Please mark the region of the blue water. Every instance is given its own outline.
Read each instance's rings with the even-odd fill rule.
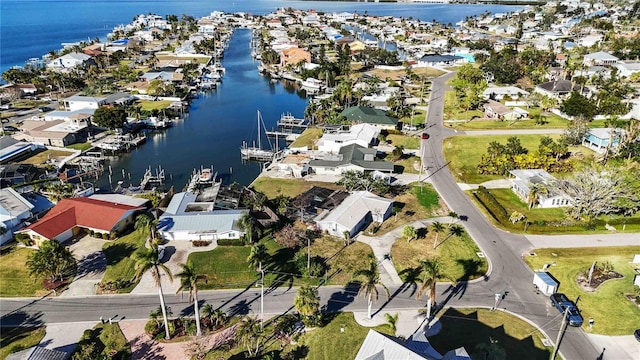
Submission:
[[[239,148],[243,140],[251,141],[256,138],[257,109],[261,111],[262,117],[268,129],[272,129],[282,113],[288,112],[297,117],[303,117],[306,100],[294,90],[285,88],[281,83],[272,83],[258,74],[257,63],[251,59],[249,46],[250,30],[236,30],[223,61],[227,71],[221,86],[211,94],[201,97],[192,103],[190,115],[165,132],[150,134],[147,143],[129,153],[110,160],[111,180],[105,175],[98,184],[103,188],[108,188],[120,181],[135,185],[139,183],[146,168],[164,167],[168,183],[175,185],[176,190],[182,190],[194,168],[213,165],[215,171],[222,175],[227,184],[233,181],[248,185],[258,174],[261,166],[256,163],[241,163]],[[330,2],[272,0],[152,0],[101,0],[91,1],[69,0],[0,0],[0,70],[3,71],[14,65],[23,65],[26,60],[60,48],[62,43],[105,37],[116,25],[129,23],[136,14],[147,13],[204,16],[215,10],[259,14],[267,14],[281,7],[337,12],[343,11],[418,18],[427,21],[435,20],[446,23],[454,23],[469,16],[486,12],[508,12],[518,8],[509,6]]]

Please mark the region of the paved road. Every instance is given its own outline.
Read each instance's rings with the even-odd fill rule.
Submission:
[[[452,130],[442,126],[442,116],[446,81],[454,74],[447,74],[433,81],[429,113],[426,119],[426,128],[431,137],[427,140],[423,140],[421,145],[423,165],[427,170],[429,178],[450,209],[461,215],[465,215],[468,219],[464,224],[467,230],[490,260],[490,272],[486,281],[469,285],[463,297],[452,299],[449,304],[455,306],[470,306],[483,304],[478,297],[483,293],[493,298],[492,294],[509,293],[499,307],[507,306],[509,310],[525,317],[546,331],[554,341],[560,325],[560,317],[550,323],[548,301],[533,292],[531,282],[533,272],[523,263],[520,249],[531,248],[531,244],[524,236],[507,233],[495,228],[479,211],[456,183],[448,168],[443,156],[442,143],[444,138],[457,134]],[[588,339],[581,329],[569,329],[561,343],[561,353],[565,359],[596,359],[600,353]]]

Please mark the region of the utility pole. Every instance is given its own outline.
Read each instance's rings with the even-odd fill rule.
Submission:
[[[261,330],[263,329],[264,319],[264,270],[262,266],[262,263],[260,263],[261,281],[261,296],[260,303],[261,301],[260,307],[261,305],[260,316],[260,324]]]
[[[567,318],[569,310],[568,306],[563,313],[563,319],[560,330],[559,331],[554,348],[554,350],[550,358],[550,360],[555,360],[557,354],[559,350],[559,344],[565,330],[568,322],[568,318]]]

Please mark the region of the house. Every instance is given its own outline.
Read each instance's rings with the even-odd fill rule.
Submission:
[[[380,133],[380,130],[374,126],[369,124],[357,124],[346,128],[348,129],[341,128],[334,130],[325,129],[323,136],[317,142],[319,151],[329,152],[333,152],[337,153],[344,146],[352,144],[357,144],[363,147],[368,147],[376,142],[377,138]]]
[[[452,66],[462,64],[468,62],[464,57],[453,55],[426,55],[417,60],[415,67],[441,67]]]
[[[526,110],[517,107],[512,109],[496,101],[488,100],[484,106],[485,112],[485,117],[492,119],[495,119],[511,121],[527,118],[529,114]]]
[[[57,240],[63,242],[80,233],[81,229],[89,230],[99,233],[120,233],[133,224],[134,215],[139,211],[144,209],[144,206],[137,206],[83,197],[60,200],[45,216],[35,223],[22,230],[15,232],[28,234],[32,240],[38,244],[45,240]]]
[[[68,354],[63,351],[45,348],[39,345],[33,347],[10,354],[4,359],[9,360],[66,360]]]
[[[32,210],[35,206],[12,188],[8,187],[0,190],[0,227],[4,228],[5,232],[0,232],[0,246],[13,238],[13,230],[18,228],[24,221],[32,216]]]
[[[66,111],[74,111],[84,109],[96,109],[102,106],[107,104],[106,99],[107,98],[99,97],[83,96],[79,95],[75,95],[62,100],[63,106]]]
[[[393,200],[383,198],[371,193],[367,191],[356,191],[343,200],[343,202],[331,211],[324,211],[314,220],[320,229],[334,236],[343,237],[346,231],[352,237],[365,228],[372,222],[376,222],[381,223],[391,215]]]
[[[74,68],[93,62],[92,57],[83,53],[73,52],[59,57],[53,60],[47,64],[47,67],[54,70],[61,69],[67,69]]]
[[[30,142],[52,146],[64,147],[79,142],[85,142],[88,136],[90,128],[87,125],[87,119],[81,118],[83,115],[77,114],[80,118],[75,118],[73,120],[77,121],[77,125],[72,121],[58,120],[46,121],[28,120],[24,121],[21,127],[22,132],[20,137]]]
[[[394,164],[390,162],[381,160],[376,161],[377,150],[364,147],[354,143],[340,148],[338,154],[329,154],[322,158],[310,160],[308,164],[311,171],[317,174],[322,174],[339,175],[351,170],[368,172],[376,170],[385,173],[392,173],[394,169]]]
[[[298,65],[302,60],[302,62],[311,63],[311,53],[301,48],[293,47],[286,49],[282,50],[280,58],[281,62],[280,65],[283,66],[291,65],[294,66]]]
[[[395,129],[398,125],[398,120],[387,115],[386,111],[362,106],[355,106],[347,108],[341,112],[341,115],[345,117],[352,123],[366,123],[384,129]]]
[[[498,101],[503,100],[504,97],[508,97],[514,100],[519,99],[520,97],[529,95],[529,92],[526,91],[514,86],[507,86],[503,87],[489,87],[484,91],[482,95],[485,100],[489,100],[490,99]]]
[[[34,143],[19,141],[9,136],[2,136],[0,139],[0,164],[6,164],[11,162],[35,150],[37,147]]]
[[[240,221],[243,216],[248,213],[248,210],[214,210],[214,202],[197,202],[197,195],[190,192],[182,192],[174,195],[165,212],[159,219],[158,224],[158,233],[164,240],[185,241],[203,240],[208,241],[216,241],[220,239],[235,239],[240,238],[245,235],[245,231],[240,227]]]
[[[549,208],[565,206],[569,206],[573,202],[571,198],[557,187],[555,178],[545,170],[541,169],[520,169],[509,171],[514,178],[511,179],[512,187],[512,191],[518,195],[523,201],[528,203],[530,199],[531,189],[535,186],[539,186],[544,187],[546,193],[538,193],[537,198],[538,206],[542,208]]]
[[[639,73],[640,73],[640,62],[635,61],[637,62],[620,62],[615,65],[618,71],[618,75],[622,77],[627,77],[627,78],[634,74]]]
[[[624,136],[624,130],[611,128],[593,128],[588,130],[583,139],[582,145],[598,153],[602,154],[606,152],[608,148],[616,148],[619,144],[621,137]]]
[[[601,52],[592,53],[584,55],[583,60],[583,64],[586,66],[592,66],[596,65],[605,66],[612,66],[616,64],[619,60],[618,58],[606,52],[599,51]]]
[[[380,333],[374,330],[370,329],[357,354],[354,360],[389,360],[393,359],[412,360],[421,360],[430,359],[425,355],[423,355],[407,347],[399,341],[400,340],[391,336]]]
[[[574,84],[572,88],[572,82],[569,80],[557,80],[543,83],[535,86],[534,91],[543,95],[560,100],[564,99],[572,91],[576,91],[580,89],[580,85]]]

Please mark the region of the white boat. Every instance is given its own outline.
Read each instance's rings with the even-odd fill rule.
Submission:
[[[302,81],[301,86],[305,89],[314,91],[318,91],[322,88],[323,84],[324,83],[320,80],[312,78],[307,78],[306,80]]]
[[[153,116],[151,116],[147,118],[140,121],[146,126],[149,127],[156,129],[162,129],[167,128],[172,126],[172,121],[168,119],[161,119],[157,117]]]
[[[213,173],[211,169],[209,168],[204,168],[200,171],[198,179],[199,182],[207,182],[211,181],[213,177]]]
[[[257,122],[258,134],[258,145],[248,146],[247,142],[243,142],[241,149],[241,155],[242,159],[246,160],[269,161],[273,159],[275,152],[272,150],[262,149],[261,142],[261,127],[265,127],[261,117],[260,111],[257,112],[258,118]]]

